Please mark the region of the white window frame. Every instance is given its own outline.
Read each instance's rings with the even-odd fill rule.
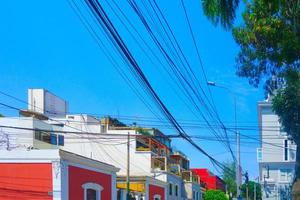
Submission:
[[[154,195],[153,199],[155,200],[157,198],[160,200],[161,200],[161,195],[155,194],[157,195]]]
[[[86,183],[82,185],[82,187],[84,190],[84,200],[87,200],[87,191],[88,189],[92,189],[96,191],[96,198],[97,200],[101,200],[101,192],[103,189],[104,188],[100,185],[95,183],[88,182],[90,183]]]

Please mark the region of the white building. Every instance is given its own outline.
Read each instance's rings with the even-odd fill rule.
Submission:
[[[0,125],[7,126],[0,128],[0,135],[3,139],[0,148],[5,149],[55,149],[57,148],[115,166],[120,169],[117,173],[118,179],[117,187],[118,189],[118,199],[124,199],[124,179],[126,172],[128,135],[129,135],[130,153],[130,176],[132,180],[130,187],[132,194],[139,199],[147,200],[153,198],[149,195],[156,195],[153,193],[149,193],[149,188],[156,190],[170,200],[182,200],[189,199],[200,200],[200,181],[189,169],[189,160],[181,156],[180,164],[172,156],[171,141],[162,133],[156,129],[129,127],[115,119],[107,117],[101,120],[85,114],[78,114],[70,115],[66,114],[67,108],[67,102],[48,92],[41,90],[29,89],[29,103],[28,110],[21,111],[22,117],[12,118],[0,118]],[[51,94],[55,100],[48,101],[44,96],[48,93]],[[25,127],[26,129],[13,129],[8,127]],[[195,198],[191,197],[193,193],[198,194]],[[59,102],[59,106],[55,106],[55,102]],[[52,108],[50,113],[46,108]],[[183,165],[183,161],[188,163]]]
[[[257,158],[259,165],[260,182],[262,186],[263,194],[263,199],[270,200],[281,200],[290,199],[291,191],[291,186],[293,179],[294,170],[296,157],[296,145],[288,138],[287,134],[283,131],[277,115],[273,111],[271,102],[266,101],[258,103],[258,115],[260,131],[260,140],[261,142],[260,147],[257,152]]]

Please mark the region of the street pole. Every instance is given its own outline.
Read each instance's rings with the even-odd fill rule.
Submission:
[[[249,194],[248,187],[248,183],[246,183],[246,199],[249,200]]]
[[[126,184],[126,200],[130,200],[130,134],[128,131],[127,142],[127,169]]]
[[[239,199],[240,195],[240,135],[237,129],[237,106],[236,97],[237,96],[233,95],[234,99],[234,105],[235,121],[235,125],[236,141],[237,145],[236,143],[237,150],[236,155],[236,178],[237,192],[237,196]]]
[[[254,181],[254,200],[256,200],[256,181]]]
[[[237,158],[236,163],[236,176],[237,192],[237,196],[239,199],[240,195],[240,137],[239,132],[236,132],[236,136],[237,148],[237,153],[235,154],[237,154],[236,158],[237,156],[236,160]]]
[[[240,191],[241,177],[240,160],[240,135],[237,129],[237,107],[236,96],[234,92],[233,92],[228,88],[227,87],[218,85],[214,82],[209,81],[206,83],[210,86],[212,86],[222,88],[226,90],[233,96],[234,100],[234,113],[235,125],[236,143],[236,163],[235,161],[236,167],[235,165],[236,171],[236,182],[237,198],[240,198]]]

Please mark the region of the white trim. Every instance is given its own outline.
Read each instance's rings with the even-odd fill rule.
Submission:
[[[117,187],[116,178],[116,174],[112,174],[111,179],[111,183],[112,191],[111,189],[112,193],[112,200],[117,200]]]
[[[61,192],[61,162],[60,160],[56,160],[52,162],[52,190],[53,200],[61,200],[62,195],[61,194],[62,190]]]
[[[101,200],[101,192],[103,189],[104,188],[100,185],[95,183],[89,182],[84,184],[83,183],[82,187],[84,190],[84,200],[87,200],[87,190],[90,189],[95,190],[96,192],[96,200]]]
[[[62,160],[61,163],[61,185],[62,193],[61,195],[62,199],[69,199],[69,173],[68,162],[64,160]]]

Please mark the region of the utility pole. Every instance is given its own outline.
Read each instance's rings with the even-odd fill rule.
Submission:
[[[248,183],[246,183],[246,199],[249,200],[249,196]]]
[[[236,97],[235,93],[231,91],[231,89],[227,87],[222,85],[218,85],[214,82],[209,81],[208,80],[207,85],[217,87],[222,88],[229,92],[233,97],[234,99],[234,110],[235,126],[236,140],[237,144],[236,160],[235,165],[236,163],[236,175],[237,197],[239,200],[240,196],[240,191],[241,177],[240,160],[240,135],[237,129],[237,106]]]
[[[236,155],[236,177],[237,193],[237,198],[241,197],[240,196],[240,178],[241,180],[240,173],[240,135],[237,129],[237,107],[236,96],[234,95],[233,94],[234,98],[234,104],[235,120],[235,125],[236,141],[236,146],[237,150]]]
[[[130,134],[128,131],[127,142],[127,170],[126,185],[126,200],[130,200]]]
[[[256,181],[254,181],[254,200],[256,200]]]
[[[236,163],[236,178],[237,192],[237,196],[239,199],[240,195],[240,178],[241,180],[240,173],[240,136],[239,132],[236,132],[237,151],[236,155],[237,153],[236,160],[237,158]]]

